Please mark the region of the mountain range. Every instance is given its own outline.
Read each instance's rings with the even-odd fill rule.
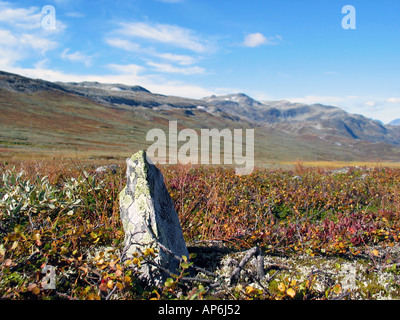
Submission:
[[[394,120],[389,123],[389,125],[400,125],[400,119],[396,119]]]
[[[193,99],[155,94],[140,86],[130,86],[122,84],[104,84],[96,82],[66,83],[40,80],[0,71],[0,152],[2,158],[16,158],[60,156],[78,156],[97,159],[108,158],[122,158],[130,155],[138,149],[146,149],[152,142],[146,142],[146,133],[153,128],[160,128],[168,131],[169,120],[177,120],[179,129],[190,128],[197,130],[204,128],[255,129],[255,149],[256,163],[260,164],[270,161],[398,161],[400,154],[400,127],[392,123],[388,125],[361,115],[351,114],[337,107],[318,104],[310,105],[285,101],[258,101],[242,93]]]

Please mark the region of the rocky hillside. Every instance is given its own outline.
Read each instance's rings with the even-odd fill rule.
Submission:
[[[37,79],[32,79],[24,77],[18,75],[0,71],[0,89],[12,92],[19,93],[31,94],[40,91],[53,90],[57,90],[64,91],[64,88],[57,84],[50,82]]]
[[[396,119],[392,121],[389,123],[389,125],[398,126],[400,125],[400,119]]]
[[[382,142],[396,145],[400,145],[400,131],[396,128],[389,126],[387,127],[378,121],[370,119],[364,116],[355,114],[350,114],[340,108],[318,104],[310,105],[285,101],[270,101],[260,102],[253,99],[244,94],[232,94],[218,97],[214,96],[203,99],[208,103],[218,107],[219,109],[232,115],[264,126],[268,126],[278,129],[295,133],[302,135],[316,135],[322,139],[341,138],[347,138],[359,140],[363,140],[375,143]]]
[[[191,109],[203,104],[203,102],[195,100],[169,96],[154,94],[142,87],[138,86],[129,86],[121,84],[101,84],[97,82],[65,83],[56,83],[61,86],[64,90],[84,97],[99,103],[118,108],[118,107],[129,106],[139,106],[149,108],[187,108]]]
[[[95,82],[70,83],[52,82],[32,79],[0,71],[0,151],[3,158],[24,157],[28,154],[37,156],[78,155],[92,158],[125,157],[140,149],[145,149],[152,143],[146,141],[146,133],[153,128],[160,128],[168,134],[170,120],[178,120],[178,129],[191,128],[198,131],[203,128],[232,129],[255,128],[255,163],[262,163],[270,161],[332,161],[398,161],[400,157],[400,126],[385,126],[378,122],[359,115],[352,115],[336,107],[319,105],[308,105],[283,101],[260,102],[242,94],[236,94],[218,97],[214,96],[198,100],[155,94],[140,86],[129,86],[121,84],[103,84]]]

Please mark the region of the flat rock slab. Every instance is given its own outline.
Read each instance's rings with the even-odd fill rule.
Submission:
[[[168,270],[172,273],[176,273],[179,266],[179,261],[176,257],[189,256],[179,220],[172,200],[165,185],[163,177],[160,171],[148,158],[144,151],[140,151],[126,160],[127,164],[127,184],[120,194],[120,215],[125,233],[124,248],[128,259],[132,258],[135,253],[141,254],[148,248],[154,248],[158,255],[153,260],[163,268],[159,268],[146,264],[142,265],[141,270],[141,278],[153,285],[158,285],[169,276],[167,272],[162,271],[162,269]]]

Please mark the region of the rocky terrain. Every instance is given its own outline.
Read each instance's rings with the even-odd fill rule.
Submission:
[[[191,109],[203,104],[203,102],[184,98],[167,96],[158,94],[154,94],[142,87],[138,86],[129,86],[121,84],[101,84],[97,82],[83,82],[81,83],[58,83],[65,91],[82,96],[99,103],[118,108],[119,107],[128,106],[135,107],[139,106],[149,108],[184,108]]]
[[[356,114],[350,114],[343,110],[337,107],[318,104],[309,105],[300,103],[292,103],[288,101],[270,101],[260,102],[253,99],[244,94],[233,94],[219,97],[214,96],[203,99],[221,110],[230,114],[264,126],[269,126],[278,130],[282,130],[302,134],[318,135],[321,139],[335,137],[342,137],[346,138],[364,140],[372,142],[383,142],[396,145],[400,144],[400,130],[391,126],[385,126],[378,121]]]
[[[389,123],[389,125],[396,126],[400,125],[400,119],[396,119],[392,121]]]
[[[57,154],[68,155],[74,154],[93,158],[114,156],[123,158],[135,151],[147,148],[146,133],[153,128],[160,128],[168,132],[168,122],[175,119],[179,124],[179,129],[190,128],[197,130],[204,128],[231,129],[255,128],[256,138],[255,144],[256,164],[271,161],[398,161],[400,154],[400,126],[384,125],[380,122],[360,115],[350,114],[340,108],[318,104],[309,105],[284,101],[257,101],[242,93],[222,96],[213,96],[200,99],[190,99],[153,93],[143,87],[120,84],[103,84],[95,82],[70,83],[52,82],[28,78],[0,71],[0,149],[4,157],[25,157],[26,152],[45,156]]]

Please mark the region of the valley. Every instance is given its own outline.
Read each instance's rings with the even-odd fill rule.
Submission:
[[[167,133],[170,121],[177,121],[178,130],[188,128],[200,133],[202,129],[255,129],[255,166],[273,166],[280,163],[301,161],[322,162],[340,161],[344,162],[395,163],[400,159],[400,127],[391,125],[385,125],[361,115],[352,115],[337,107],[320,105],[308,105],[283,101],[259,102],[242,93],[216,97],[209,97],[199,100],[154,94],[139,86],[128,86],[120,84],[102,84],[94,82],[72,83],[56,83],[28,78],[0,71],[0,148],[2,161],[24,159],[50,159],[54,158],[121,161],[140,149],[147,149],[153,141],[146,141],[146,134],[152,129],[160,129]]]

